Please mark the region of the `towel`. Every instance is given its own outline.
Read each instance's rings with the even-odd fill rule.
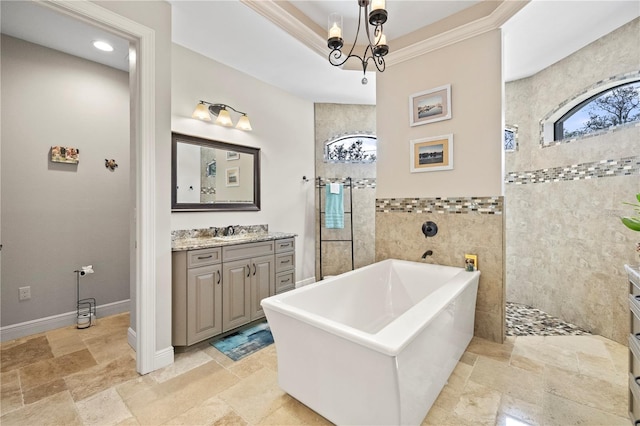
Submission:
[[[331,184],[326,186],[325,222],[325,227],[335,229],[344,229],[344,212],[343,189],[343,184]],[[333,185],[337,185],[337,193],[333,193],[332,190]]]

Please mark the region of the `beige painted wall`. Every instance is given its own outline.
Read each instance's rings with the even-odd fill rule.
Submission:
[[[377,115],[379,146],[379,158],[377,170],[378,184],[377,198],[429,196],[485,196],[501,194],[501,101],[502,93],[501,70],[501,38],[499,29],[475,37],[390,67],[377,77]],[[454,143],[454,170],[425,173],[409,173],[409,140],[443,135],[453,133]],[[451,83],[452,89],[452,119],[413,127],[409,127],[409,95]]]
[[[353,262],[355,269],[375,262],[375,225],[376,163],[329,163],[324,161],[324,151],[325,143],[347,133],[363,132],[369,134],[376,134],[376,107],[371,105],[319,104],[315,104],[315,160],[316,176],[333,181],[351,177],[353,189],[351,193],[345,188],[344,200],[345,210],[349,211],[349,193],[353,196]],[[335,275],[351,270],[351,242],[322,242],[322,276]],[[350,239],[350,216],[345,214],[345,229],[326,229],[322,221],[322,240]],[[324,191],[327,188],[315,188],[316,218],[316,278],[320,280],[320,263],[319,206],[318,191]],[[322,209],[325,209],[326,195],[322,192]]]
[[[523,172],[593,163],[609,160],[619,163],[621,159],[635,156],[635,171],[629,176],[594,176],[590,179],[524,184],[507,184],[505,188],[507,277],[507,300],[532,306],[623,344],[628,336],[628,289],[623,267],[625,263],[636,264],[638,260],[634,250],[640,235],[623,227],[618,218],[631,213],[621,202],[633,201],[640,188],[638,166],[640,127],[629,127],[617,131],[554,146],[540,148],[539,121],[559,105],[597,82],[616,75],[638,70],[640,59],[638,39],[640,32],[640,19],[636,19],[532,77],[506,84],[505,116],[507,124],[518,125],[519,151],[505,153],[506,172]]]
[[[314,281],[315,268],[314,255],[314,194],[313,185],[303,183],[302,176],[312,177],[314,173],[314,150],[313,103],[299,98],[181,46],[172,44],[172,105],[171,127],[175,132],[236,144],[260,148],[261,182],[261,210],[256,212],[176,212],[171,214],[171,230],[248,225],[268,224],[270,231],[291,232],[296,233],[296,281]],[[199,99],[216,103],[224,103],[247,113],[254,131],[249,132],[192,119],[191,115]],[[219,175],[223,177],[225,166],[218,164]],[[277,99],[277,109],[273,105]]]
[[[377,171],[376,239],[376,260],[395,258],[418,261],[425,250],[430,249],[435,252],[426,262],[463,267],[465,253],[478,253],[481,275],[476,308],[476,335],[501,342],[504,335],[503,235],[502,192],[502,116],[501,35],[499,30],[494,30],[390,67],[377,77],[377,128],[379,141]],[[409,140],[443,135],[453,133],[454,143],[454,170],[423,173],[410,173]],[[413,127],[409,127],[409,95],[451,83],[452,91],[452,119]],[[421,232],[421,224],[429,219],[439,225],[439,234],[427,241]],[[461,206],[465,204],[464,213],[456,213],[456,208],[439,209],[437,197],[448,197]],[[432,210],[411,207],[421,203],[434,205]],[[390,205],[383,206],[384,201],[399,204],[395,208]]]

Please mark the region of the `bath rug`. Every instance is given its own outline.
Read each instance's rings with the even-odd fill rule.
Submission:
[[[218,340],[212,341],[210,344],[233,360],[236,361],[249,355],[273,343],[274,341],[268,323],[264,321],[248,328],[226,336]]]

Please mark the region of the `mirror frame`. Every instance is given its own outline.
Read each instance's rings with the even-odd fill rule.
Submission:
[[[172,212],[201,211],[260,211],[260,148],[249,147],[183,134],[172,132],[171,185],[171,206]],[[253,177],[253,203],[222,203],[218,204],[196,203],[178,203],[176,187],[177,183],[176,167],[177,159],[177,142],[184,141],[197,145],[248,154],[254,156]]]

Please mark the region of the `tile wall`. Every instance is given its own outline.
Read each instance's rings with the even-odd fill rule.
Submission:
[[[594,85],[626,75],[637,75],[640,61],[640,47],[637,42],[640,29],[640,17],[636,19],[531,77],[507,83],[505,87],[505,119],[507,124],[518,126],[518,150],[505,153],[506,292],[508,301],[530,305],[594,333],[624,344],[628,331],[628,308],[625,263],[639,263],[635,248],[640,236],[622,225],[619,217],[632,214],[633,210],[622,203],[635,201],[635,194],[640,192],[640,125],[630,124],[591,136],[541,145],[541,122],[554,111]]]
[[[353,257],[354,268],[365,266],[374,262],[375,230],[376,163],[329,163],[324,161],[324,147],[326,142],[340,135],[362,132],[368,134],[375,134],[375,105],[315,104],[316,177],[314,197],[316,206],[315,214],[316,230],[316,279],[320,280],[321,276],[336,275],[351,270],[352,264],[351,242],[322,242],[322,275],[320,271],[320,224],[319,220],[320,208],[324,212],[325,192],[319,200],[319,191],[326,191],[324,186],[318,187],[318,182],[322,185],[331,182],[349,183],[346,178],[350,177],[353,187],[351,192],[345,187],[344,203],[345,211],[352,211],[345,215],[345,228],[339,230],[322,228],[322,240],[351,240],[351,217],[353,221]]]
[[[478,266],[481,273],[476,306],[475,335],[501,343],[504,337],[504,308],[505,302],[503,272],[504,263],[503,246],[503,196],[489,197],[377,199],[375,223],[376,231],[376,261],[392,258],[463,267],[465,254],[478,254]],[[421,230],[422,224],[426,221],[434,221],[438,227],[438,234],[426,239]],[[433,254],[422,261],[421,257],[426,250],[432,250]]]

